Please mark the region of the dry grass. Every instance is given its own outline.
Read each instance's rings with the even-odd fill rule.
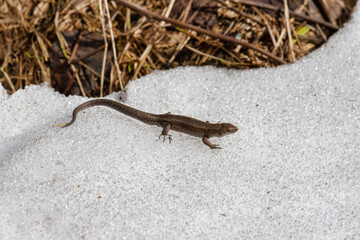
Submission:
[[[137,1],[80,0],[50,1],[0,0],[0,81],[10,94],[28,85],[46,82],[60,92],[67,94],[80,94],[84,96],[102,96],[122,89],[129,81],[150,73],[156,69],[166,69],[178,66],[195,65],[212,65],[222,67],[242,68],[271,67],[281,64],[293,62],[307,54],[327,40],[349,16],[356,1],[324,0],[272,1],[272,6],[266,1],[230,0],[217,0],[213,1],[203,0],[153,0]]]

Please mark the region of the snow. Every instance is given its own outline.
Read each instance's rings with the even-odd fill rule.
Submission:
[[[222,145],[222,150],[211,150],[198,138],[171,131],[173,139],[171,144],[158,139],[161,129],[155,126],[149,126],[106,107],[93,107],[79,113],[77,121],[69,128],[61,128],[57,125],[70,121],[73,108],[89,99],[81,97],[65,97],[44,84],[40,86],[30,86],[9,96],[0,84],[0,239],[116,239],[120,238],[141,239],[212,239],[216,238],[273,239],[293,238],[298,239],[354,239],[360,236],[360,13],[358,5],[352,19],[319,49],[296,63],[275,68],[242,71],[205,67],[188,67],[156,72],[128,84],[125,94],[116,93],[107,97],[148,112],[181,114],[212,122],[229,122],[240,128],[237,133],[220,138],[211,138],[211,142]]]

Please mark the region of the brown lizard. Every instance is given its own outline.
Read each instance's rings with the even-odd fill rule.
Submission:
[[[229,123],[220,123],[214,124],[207,121],[205,122],[190,117],[179,115],[174,115],[170,113],[164,114],[153,114],[141,111],[122,104],[122,103],[107,99],[95,99],[84,103],[75,108],[73,112],[73,119],[69,122],[61,127],[67,127],[74,123],[78,112],[86,108],[99,105],[109,107],[114,109],[140,121],[150,125],[156,125],[163,128],[163,130],[159,137],[164,136],[164,141],[166,136],[168,136],[171,143],[171,137],[168,133],[170,129],[176,131],[188,134],[197,137],[201,137],[203,142],[212,149],[217,149],[222,148],[216,144],[212,144],[209,140],[210,137],[220,137],[234,133],[239,129],[237,127]]]

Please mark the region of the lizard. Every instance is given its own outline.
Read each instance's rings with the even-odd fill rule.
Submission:
[[[172,130],[180,132],[193,136],[202,138],[203,143],[213,149],[222,149],[218,144],[214,144],[209,141],[209,137],[220,137],[237,132],[238,128],[230,123],[211,123],[208,121],[205,122],[194,118],[180,115],[174,115],[170,113],[162,114],[154,114],[142,111],[113,100],[107,99],[95,99],[86,102],[76,107],[73,112],[72,119],[69,123],[62,125],[62,127],[68,127],[74,123],[78,112],[84,109],[95,106],[105,106],[116,110],[128,116],[136,119],[146,124],[152,125],[156,125],[163,128],[163,129],[159,137],[164,136],[164,142],[166,136],[168,136],[170,144],[172,139],[170,134],[168,134],[169,130]]]

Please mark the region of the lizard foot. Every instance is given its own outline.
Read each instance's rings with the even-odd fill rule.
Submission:
[[[223,149],[219,146],[221,145],[215,144],[211,144],[213,145],[209,147],[212,149]]]
[[[172,136],[169,134],[165,134],[161,133],[159,136],[159,140],[160,139],[162,135],[163,137],[163,142],[165,142],[166,137],[168,137],[169,141],[170,144],[172,140]]]

